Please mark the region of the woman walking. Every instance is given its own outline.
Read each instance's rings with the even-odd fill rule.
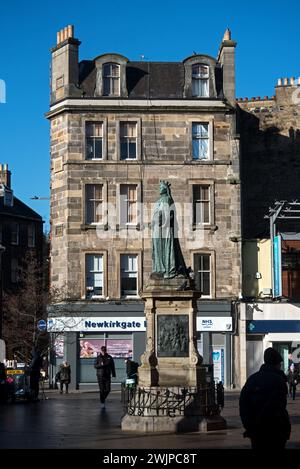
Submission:
[[[65,361],[60,366],[59,374],[60,388],[60,392],[62,395],[63,391],[63,385],[65,384],[66,393],[68,393],[68,385],[70,384],[71,380],[71,368],[69,364]]]

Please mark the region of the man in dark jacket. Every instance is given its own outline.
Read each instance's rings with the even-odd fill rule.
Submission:
[[[32,354],[32,358],[30,366],[30,383],[31,397],[33,401],[38,401],[39,389],[40,371],[42,366],[43,360],[38,349],[33,349]]]
[[[252,449],[284,449],[286,442],[290,436],[291,427],[288,413],[286,409],[287,401],[287,390],[286,377],[283,371],[280,370],[280,364],[283,360],[280,354],[274,349],[270,347],[264,351],[264,363],[258,372],[250,376],[247,381],[241,392],[240,399],[240,415],[243,425],[246,430],[243,436],[251,438]]]
[[[108,353],[107,355],[107,350],[105,346],[102,346],[100,353],[97,357],[94,363],[94,366],[97,371],[97,377],[99,386],[100,394],[100,400],[102,408],[105,408],[105,401],[111,389],[111,376],[116,377],[114,361],[112,357]]]

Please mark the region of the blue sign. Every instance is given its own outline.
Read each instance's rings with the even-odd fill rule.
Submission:
[[[279,235],[274,237],[273,246],[273,271],[274,293],[274,297],[281,297],[282,295],[282,264],[281,259],[282,261],[281,250],[281,236]]]
[[[47,324],[45,320],[39,320],[37,324],[37,329],[40,331],[45,331],[47,328]]]
[[[246,322],[247,328],[247,333],[257,334],[272,333],[285,333],[300,332],[300,320],[250,320]]]

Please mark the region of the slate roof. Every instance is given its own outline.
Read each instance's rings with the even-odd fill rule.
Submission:
[[[17,217],[26,218],[42,222],[42,217],[16,197],[14,195],[14,202],[12,207],[4,205],[4,197],[0,197],[0,215],[4,215],[11,216],[17,218]]]
[[[164,62],[128,61],[126,68],[126,79],[128,94],[128,98],[135,99],[182,99],[184,88],[184,64],[181,62]],[[79,83],[84,92],[85,97],[94,97],[96,78],[96,70],[94,61],[83,60],[79,66],[79,75],[80,73]],[[218,86],[219,78],[219,70],[216,66],[216,75],[217,89],[221,87]]]

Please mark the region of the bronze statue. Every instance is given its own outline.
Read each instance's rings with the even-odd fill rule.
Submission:
[[[160,197],[155,204],[152,222],[152,259],[153,263],[152,278],[173,278],[178,275],[187,277],[187,273],[185,263],[182,254],[178,239],[176,235],[176,226],[175,207],[170,188],[171,184],[166,181],[160,181]]]

